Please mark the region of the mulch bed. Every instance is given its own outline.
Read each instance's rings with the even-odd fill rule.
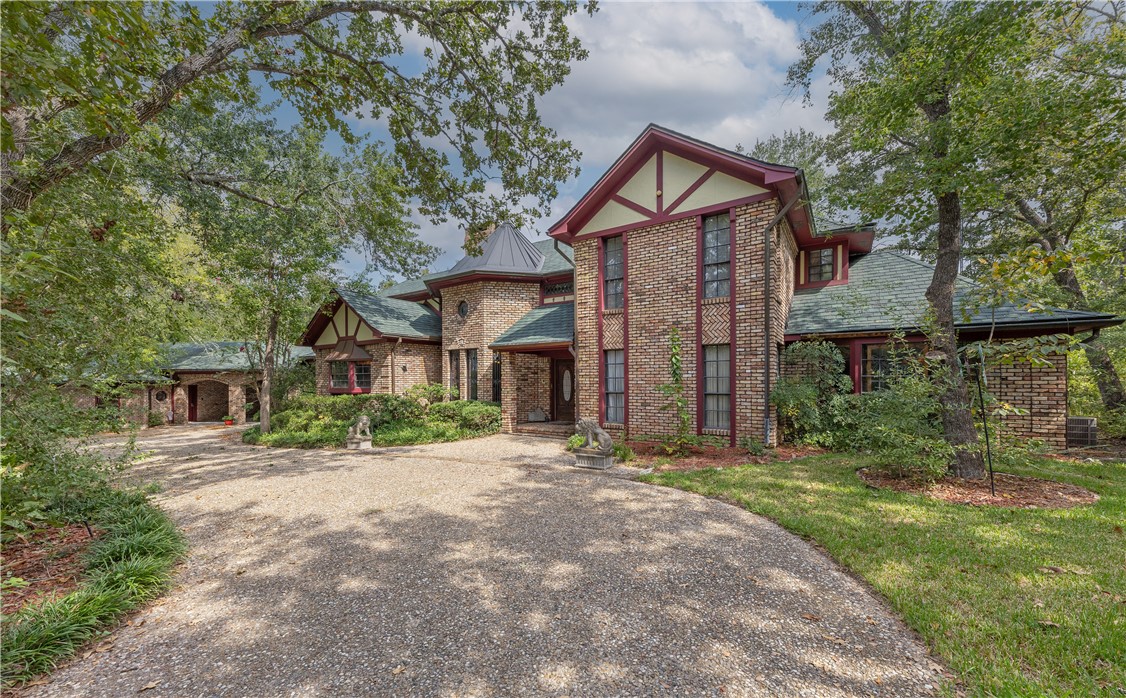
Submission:
[[[84,524],[70,524],[62,527],[50,527],[5,544],[2,551],[3,571],[4,580],[14,577],[28,581],[28,586],[5,589],[2,600],[2,611],[4,615],[16,612],[25,606],[60,597],[76,589],[84,569],[82,554],[102,531],[93,528],[93,539]]]
[[[1067,508],[1090,504],[1098,500],[1098,495],[1079,486],[1044,479],[1018,476],[1002,473],[995,473],[996,496],[991,495],[989,479],[974,480],[946,477],[929,484],[918,480],[897,478],[893,476],[872,472],[865,468],[858,471],[859,477],[869,486],[916,494],[921,494],[952,503],[969,505],[1035,509],[1044,508]]]
[[[664,471],[688,471],[712,468],[726,468],[753,463],[758,464],[781,461],[790,461],[798,458],[825,452],[821,448],[793,446],[784,444],[769,450],[762,456],[751,455],[745,449],[733,447],[705,446],[687,447],[687,455],[677,458],[672,458],[671,462],[658,464],[658,460],[669,457],[663,451],[659,442],[635,442],[631,441],[627,444],[633,448],[638,457],[636,464],[640,467],[651,467]]]

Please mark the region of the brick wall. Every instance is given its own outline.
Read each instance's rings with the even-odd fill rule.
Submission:
[[[668,340],[670,328],[677,326],[681,334],[683,373],[692,418],[695,422],[699,345],[731,342],[731,300],[706,300],[701,303],[701,323],[697,323],[698,266],[697,253],[697,218],[688,218],[633,230],[625,233],[627,278],[625,313],[610,311],[601,314],[603,346],[599,347],[599,296],[598,239],[579,240],[573,246],[576,264],[576,343],[579,417],[597,417],[600,403],[599,384],[603,349],[617,348],[622,325],[628,326],[625,344],[628,349],[628,430],[631,435],[672,433],[675,428],[668,412],[659,409],[666,400],[656,389],[668,380]],[[778,210],[776,200],[738,206],[732,248],[734,271],[731,287],[735,305],[736,346],[734,384],[736,411],[732,418],[739,436],[763,438],[763,417],[767,404],[763,391],[765,290],[764,283],[765,226]],[[777,354],[781,349],[791,301],[796,248],[788,228],[777,232],[772,247],[772,381],[778,380]]]
[[[458,350],[461,367],[459,393],[464,398],[468,398],[468,371],[465,354],[465,349],[476,349],[478,368],[478,400],[492,401],[492,370],[493,352],[487,347],[525,314],[539,305],[540,282],[476,281],[441,289],[443,338],[440,356],[442,379],[448,388],[450,379],[449,351]],[[458,314],[457,309],[462,300],[468,304],[469,312],[464,319]],[[502,396],[505,391],[502,365]]]
[[[1051,448],[1062,451],[1066,446],[1067,384],[1067,355],[1055,355],[1048,358],[1052,364],[1046,367],[1034,366],[1026,362],[996,366],[987,370],[987,390],[995,399],[1027,411],[1029,414],[1006,416],[1002,419],[1006,432],[1019,437],[1042,439]]]
[[[438,344],[386,341],[361,345],[363,350],[371,355],[372,375],[372,392],[388,394],[402,394],[413,385],[421,383],[440,383],[442,379],[441,351]],[[331,394],[331,374],[327,358],[333,348],[315,349],[315,380],[317,393],[324,395]]]
[[[507,352],[502,352],[501,385],[502,431],[511,432],[515,424],[525,422],[529,411],[539,407],[551,417],[551,358],[536,355]]]
[[[188,420],[188,386],[197,385],[197,421],[217,421],[229,413],[237,424],[245,423],[246,387],[251,387],[258,375],[239,372],[224,372],[220,373],[179,374],[179,383],[174,387],[175,405],[175,424],[185,424]]]

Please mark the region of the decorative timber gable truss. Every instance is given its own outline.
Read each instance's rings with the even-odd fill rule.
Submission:
[[[558,222],[551,227],[548,235],[569,243],[576,239],[611,235],[630,229],[687,217],[716,209],[719,205],[734,206],[777,198],[787,202],[799,195],[807,200],[801,170],[764,162],[708,144],[659,126],[651,124],[585,196]],[[799,245],[812,242],[815,234],[811,215],[806,204],[792,207],[787,216]]]

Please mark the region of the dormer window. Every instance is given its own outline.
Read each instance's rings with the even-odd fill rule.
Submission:
[[[810,251],[809,256],[809,283],[832,281],[834,278],[834,253],[832,247],[819,249]]]

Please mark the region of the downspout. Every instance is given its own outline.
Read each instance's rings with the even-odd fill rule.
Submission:
[[[765,232],[765,269],[764,278],[765,292],[764,296],[765,312],[764,374],[763,379],[764,391],[763,442],[764,446],[769,444],[772,428],[769,406],[771,383],[770,379],[772,346],[771,328],[772,320],[772,304],[771,283],[772,255],[771,246],[774,229],[795,204],[801,200],[805,187],[803,171],[799,170],[796,175],[800,185],[798,192],[776,215],[767,226]]]
[[[402,341],[402,337],[399,337],[394,345],[392,345],[390,355],[391,391],[391,395],[397,395],[396,386],[396,371],[397,367],[396,354],[396,350]]]

